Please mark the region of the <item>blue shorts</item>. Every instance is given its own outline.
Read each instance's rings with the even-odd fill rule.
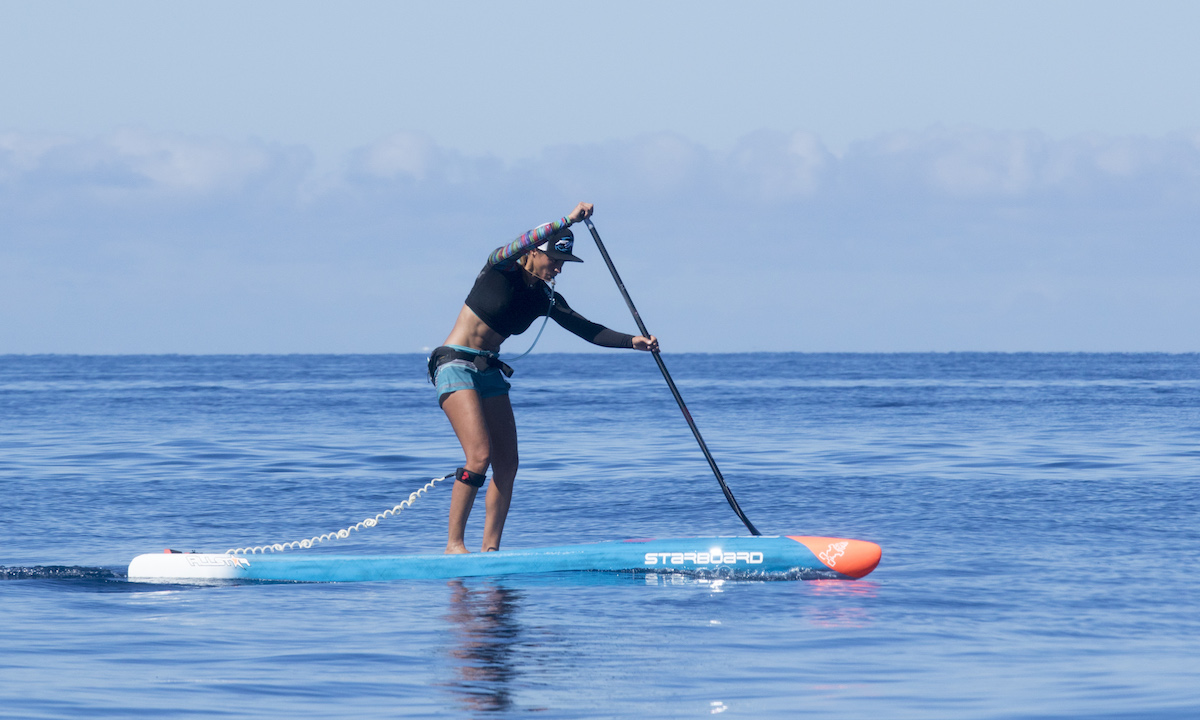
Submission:
[[[499,368],[491,367],[481,370],[474,364],[466,360],[455,359],[436,367],[435,382],[439,400],[445,395],[459,390],[472,389],[476,391],[481,399],[507,395],[511,386],[507,379]],[[497,357],[496,353],[455,345],[448,346],[462,352],[489,357]]]

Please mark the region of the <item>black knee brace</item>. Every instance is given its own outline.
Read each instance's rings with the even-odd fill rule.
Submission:
[[[486,475],[482,473],[476,473],[461,467],[456,470],[455,476],[457,481],[464,483],[472,487],[478,488],[482,487],[486,480]]]

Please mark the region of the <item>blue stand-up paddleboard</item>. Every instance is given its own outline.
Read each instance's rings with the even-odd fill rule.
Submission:
[[[627,540],[460,555],[427,554],[397,555],[263,554],[244,555],[169,552],[136,556],[129,566],[128,577],[130,581],[179,582],[214,580],[240,580],[317,582],[333,582],[426,579],[572,571],[615,571],[683,573],[703,577],[781,579],[860,578],[873,571],[881,558],[881,548],[874,543],[849,539],[797,536],[754,536]]]

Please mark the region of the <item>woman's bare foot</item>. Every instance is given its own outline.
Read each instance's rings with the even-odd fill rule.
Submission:
[[[459,542],[460,543],[448,544],[443,554],[467,554],[469,552],[463,543]]]

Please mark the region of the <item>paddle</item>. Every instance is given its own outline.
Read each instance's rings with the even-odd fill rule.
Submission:
[[[715,461],[699,431],[660,355],[656,348],[652,353],[663,376],[712,470],[729,504],[750,532],[754,536],[762,535],[744,514],[726,483]],[[584,220],[634,319],[642,336],[650,336],[599,235],[590,218]]]

